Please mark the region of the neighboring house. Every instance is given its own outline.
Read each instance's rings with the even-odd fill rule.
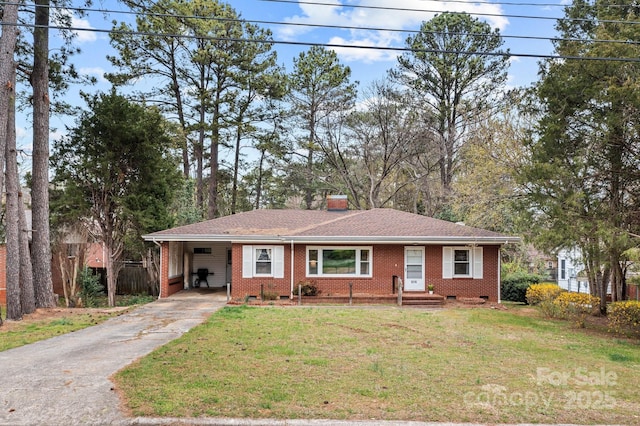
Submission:
[[[582,258],[581,249],[577,248],[563,249],[558,252],[558,285],[562,288],[571,292],[586,293],[590,292],[589,286],[584,267]]]
[[[105,254],[104,244],[100,242],[88,242],[86,237],[82,238],[78,235],[72,234],[65,239],[65,248],[67,251],[66,255],[70,258],[78,255],[81,246],[85,250],[84,257],[84,262],[80,267],[86,267],[91,268],[96,275],[100,275],[101,282],[106,289],[106,274],[104,258]],[[62,278],[62,274],[60,270],[60,262],[54,249],[52,265],[52,277],[54,293],[58,295],[63,295],[64,293]]]
[[[527,256],[529,260],[529,272],[535,274],[539,274],[544,276],[546,280],[556,282],[558,277],[558,260],[557,256],[552,256],[540,251],[531,245],[527,245]]]
[[[515,237],[391,209],[377,209],[362,211],[348,211],[346,196],[335,196],[328,199],[328,209],[323,211],[303,210],[255,210],[145,235],[143,239],[157,243],[161,250],[161,268],[160,297],[167,297],[176,292],[193,286],[199,270],[206,270],[207,283],[200,284],[218,287],[231,283],[232,298],[257,297],[264,286],[283,297],[292,297],[294,286],[301,282],[314,281],[323,294],[348,294],[350,282],[354,293],[379,294],[392,294],[398,277],[403,280],[405,292],[424,292],[428,284],[434,285],[436,293],[449,298],[476,297],[496,302],[500,300],[500,249],[502,245],[520,240]]]

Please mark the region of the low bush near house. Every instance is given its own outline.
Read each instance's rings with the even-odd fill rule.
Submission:
[[[599,300],[597,297],[584,293],[579,293],[563,292],[557,296],[553,302],[555,309],[555,316],[559,318],[574,320],[578,326],[583,327],[585,326],[585,321],[587,316],[596,314],[598,312],[599,304]]]
[[[277,290],[276,289],[274,284],[267,284],[266,289],[263,288],[262,292],[261,293],[261,298],[263,301],[270,300],[276,300],[279,298],[279,294]]]
[[[316,282],[312,281],[304,281],[295,286],[294,289],[293,294],[297,296],[298,294],[298,290],[300,287],[300,293],[304,296],[314,296],[319,295],[320,291]]]
[[[616,333],[636,336],[640,336],[640,301],[623,301],[619,302],[610,303],[608,313],[610,330]]]
[[[561,294],[564,290],[556,284],[552,283],[541,283],[539,284],[534,284],[530,285],[526,291],[526,300],[528,304],[533,305],[537,305],[543,302],[548,301],[552,301]]]
[[[539,283],[543,279],[540,275],[521,272],[515,272],[504,277],[501,282],[501,296],[502,300],[525,303],[527,303],[526,294],[527,289],[530,285]]]

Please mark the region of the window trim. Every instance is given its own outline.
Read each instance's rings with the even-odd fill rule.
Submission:
[[[373,246],[306,246],[305,265],[305,271],[306,277],[321,278],[369,278],[373,277]],[[356,254],[355,265],[357,271],[353,274],[322,274],[323,262],[322,250],[355,250]],[[310,251],[318,250],[317,270],[319,272],[315,274],[310,274]],[[368,264],[368,274],[361,274],[361,268],[363,262]],[[362,261],[362,251],[368,251],[368,260]]]
[[[442,246],[442,279],[483,279],[484,267],[484,251],[482,246]],[[454,268],[455,264],[454,260],[455,254],[455,250],[468,250],[469,254],[469,265],[470,267],[468,275],[454,274]]]
[[[242,245],[242,278],[250,279],[251,278],[272,278],[277,279],[284,278],[284,271],[285,267],[284,262],[285,258],[283,245]],[[271,274],[256,274],[256,261],[255,257],[256,249],[263,249],[261,248],[271,249]]]
[[[452,251],[452,278],[473,278],[473,251],[471,247],[454,247]],[[456,274],[456,264],[468,264],[468,274]],[[464,262],[460,261],[456,261],[455,255],[457,251],[467,251],[467,260]]]
[[[274,263],[275,251],[274,246],[261,246],[253,245],[252,248],[252,264],[253,272],[252,270],[253,277],[274,277]],[[257,258],[257,254],[258,250],[270,250],[270,258],[268,263],[270,264],[270,273],[257,273],[257,267],[259,259]],[[265,263],[264,261],[260,263]]]

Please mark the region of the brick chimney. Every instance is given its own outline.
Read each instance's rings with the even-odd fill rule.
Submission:
[[[344,211],[348,210],[348,200],[346,195],[329,195],[327,198],[327,211]]]

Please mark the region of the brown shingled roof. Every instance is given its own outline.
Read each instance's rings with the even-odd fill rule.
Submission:
[[[251,211],[157,232],[144,236],[146,240],[166,241],[173,240],[222,240],[275,239],[317,241],[390,241],[394,240],[405,241],[439,240],[468,242],[473,241],[491,241],[496,242],[516,241],[516,238],[485,230],[457,224],[424,216],[391,209],[377,209],[352,211],[285,210],[264,209]]]

